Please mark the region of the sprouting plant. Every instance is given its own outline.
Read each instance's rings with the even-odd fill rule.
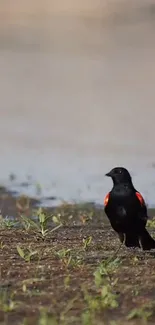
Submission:
[[[11,219],[12,218],[6,217],[4,219],[2,215],[0,215],[0,227],[2,228],[6,228],[10,229],[15,227],[17,223],[16,221]]]
[[[111,308],[115,308],[118,307],[117,295],[112,292],[110,284],[106,284],[108,285],[104,285],[101,289],[101,305],[103,308],[107,308],[107,307]]]
[[[71,253],[71,249],[66,249],[64,248],[60,250],[55,253],[59,258],[65,265],[66,266],[68,267],[71,262],[72,257]]]
[[[92,236],[90,236],[85,239],[83,238],[82,242],[83,240],[83,246],[84,250],[88,250],[88,249],[91,244],[92,240]]]
[[[18,304],[18,303],[14,301],[14,292],[10,294],[7,290],[3,290],[3,292],[1,289],[0,294],[0,310],[6,313],[9,312],[13,311],[17,308]]]
[[[109,308],[113,309],[117,307],[118,307],[117,295],[113,293],[111,288],[110,284],[108,284],[101,287],[100,291],[101,292],[96,295],[97,296],[89,294],[87,290],[84,288],[83,287],[84,298],[87,304],[87,309],[91,311],[93,314],[95,311],[99,311],[103,309]]]
[[[57,325],[59,324],[56,318],[57,317],[51,316],[53,315],[50,315],[46,309],[47,308],[41,308],[40,311],[40,313],[37,325]]]
[[[20,216],[22,224],[25,230],[28,231],[31,227],[34,228],[35,228],[33,220],[27,217],[22,214]]]
[[[85,310],[81,315],[81,324],[84,325],[93,325],[96,323],[95,320],[94,314],[93,316],[90,310]]]
[[[153,308],[151,307],[154,307],[150,304],[146,304],[138,308],[133,308],[129,313],[127,317],[127,320],[130,320],[136,318],[140,318],[144,321],[148,321],[148,319],[152,316],[153,312]]]
[[[66,249],[64,248],[60,250],[56,252],[55,251],[55,255],[56,255],[61,259],[63,259],[70,256],[71,249]]]
[[[6,313],[6,312],[10,312],[15,310],[16,309],[18,305],[15,301],[11,300],[10,300],[6,302],[0,302],[0,309]]]
[[[153,217],[153,218],[148,220],[147,222],[147,226],[151,228],[155,228],[155,217]]]
[[[106,260],[107,261],[102,261],[94,273],[94,280],[96,288],[96,295],[89,294],[87,290],[85,288],[81,288],[84,294],[84,298],[87,304],[87,310],[89,310],[89,313],[84,313],[83,317],[85,318],[85,322],[87,325],[87,318],[93,320],[94,318],[94,314],[96,311],[100,311],[107,308],[113,309],[118,307],[118,296],[113,292],[113,288],[116,284],[118,280],[117,278],[112,281],[112,275],[113,275],[120,264],[120,260],[117,258],[112,257]]]
[[[26,261],[24,262],[30,262],[32,259],[37,257],[38,256],[38,252],[36,250],[34,251],[29,247],[30,248],[22,249],[18,244],[17,246],[17,251],[20,257]]]
[[[68,301],[64,309],[63,311],[62,309],[60,316],[60,320],[61,322],[65,321],[66,316],[71,309],[73,308],[75,301],[77,301],[78,297],[79,299],[79,294],[77,294],[77,295]]]
[[[47,235],[48,231],[48,221],[49,217],[47,216],[46,215],[41,208],[39,209],[38,209],[37,213],[38,223],[38,227],[40,232],[43,238],[44,237]]]
[[[23,222],[23,224],[26,230],[28,230],[31,228],[33,229],[40,234],[41,234],[42,238],[45,238],[47,235],[48,234],[55,231],[62,226],[62,225],[59,215],[58,217],[54,216],[53,217],[45,215],[47,214],[43,212],[42,208],[39,208],[36,212],[36,219],[35,221],[23,215],[21,215],[21,218]],[[56,225],[54,228],[50,229],[49,230],[48,223],[49,219],[52,219],[53,221]]]
[[[116,270],[119,266],[121,262],[119,258],[116,258],[113,260],[108,259],[100,263],[100,265],[99,265],[94,273],[95,283],[96,287],[100,287],[104,282],[105,284],[105,279],[111,280],[111,276]]]
[[[2,249],[6,246],[5,245],[2,240],[0,243],[0,249]]]
[[[65,277],[64,280],[64,285],[65,289],[69,288],[70,286],[70,275],[69,275]]]
[[[64,248],[56,252],[55,253],[55,254],[63,263],[66,267],[70,267],[68,266],[75,267],[81,265],[82,260],[81,257],[76,254],[75,256],[72,251],[70,250],[72,249],[66,249]]]
[[[135,255],[132,259],[132,263],[133,265],[137,265],[139,261],[138,257],[136,256]]]

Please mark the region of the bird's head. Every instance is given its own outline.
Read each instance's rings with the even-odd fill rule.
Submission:
[[[114,183],[114,184],[125,183],[131,183],[132,181],[131,177],[128,171],[128,170],[123,167],[116,167],[114,168],[109,172],[105,174],[106,176],[111,177]]]

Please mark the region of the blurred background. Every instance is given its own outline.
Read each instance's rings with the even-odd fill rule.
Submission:
[[[113,167],[119,165],[127,167],[134,178],[135,185],[144,195],[148,204],[153,205],[155,201],[155,67],[155,2],[150,0],[51,0],[1,0],[0,5],[0,155],[0,182],[8,187],[33,196],[37,195],[38,184],[42,184],[40,195],[46,198],[52,195],[55,200],[45,202],[54,205],[62,200],[93,201],[103,204],[103,197],[111,187],[111,181],[103,176]]]

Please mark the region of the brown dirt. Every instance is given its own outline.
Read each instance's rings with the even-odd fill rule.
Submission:
[[[91,204],[74,206],[66,205],[59,208],[47,210],[49,214],[60,214],[64,221],[64,225],[56,231],[47,235],[44,241],[37,233],[32,230],[27,231],[23,229],[18,229],[2,227],[0,235],[0,324],[48,325],[63,324],[81,324],[85,325],[90,324],[107,324],[111,325],[126,324],[155,324],[154,304],[155,292],[155,252],[143,252],[138,249],[128,249],[122,246],[116,254],[119,242],[115,234],[111,229],[104,216],[102,209],[95,207]],[[96,271],[98,265],[109,257],[113,257],[115,253],[121,262],[110,274],[110,283],[112,291],[116,296],[118,303],[118,308],[105,307],[92,313],[93,307],[88,306],[84,292],[85,287],[91,299],[95,298],[100,299],[100,289],[96,288],[94,280],[94,271]],[[16,200],[5,189],[1,190],[0,203],[2,210],[3,217],[10,214],[17,217],[18,213],[16,206]],[[145,322],[145,311],[141,312],[138,318],[128,321],[127,316],[133,308],[145,309],[150,303],[152,316]],[[24,250],[28,248],[37,252],[29,263],[21,258],[17,251],[17,244]],[[63,249],[71,249],[71,254],[72,258],[69,264],[69,256],[61,257],[56,253]],[[92,236],[92,242],[86,251],[84,248],[83,239]],[[91,317],[90,321],[83,320],[87,310]],[[30,206],[34,206],[37,202],[33,199]],[[90,220],[85,221],[88,215]],[[150,232],[154,235],[153,231]]]

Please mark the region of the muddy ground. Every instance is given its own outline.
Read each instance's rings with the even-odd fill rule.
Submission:
[[[17,199],[5,189],[1,188],[0,193],[1,221],[0,244],[0,324],[46,325],[69,324],[85,325],[102,324],[116,325],[127,324],[155,324],[155,252],[143,252],[139,249],[128,249],[123,246],[119,248],[119,240],[108,224],[102,209],[91,204],[75,205],[69,205],[65,204],[58,208],[47,209],[44,214],[50,216],[46,225],[47,230],[44,235],[32,224],[26,225],[21,218],[21,214],[26,215],[27,220],[38,213],[32,211],[39,202],[35,200]],[[155,237],[154,223],[149,228],[149,232]],[[12,216],[15,218],[10,221],[6,216]],[[60,225],[54,232],[50,231]],[[53,216],[57,217],[55,223]],[[150,215],[154,215],[153,209]]]

